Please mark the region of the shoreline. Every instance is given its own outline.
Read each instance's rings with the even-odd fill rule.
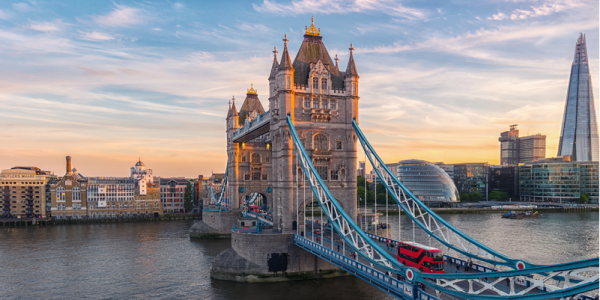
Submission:
[[[507,213],[511,211],[536,211],[541,214],[546,213],[565,213],[588,212],[599,212],[599,207],[585,207],[563,208],[541,208],[521,208],[509,209],[501,208],[503,209],[480,208],[472,209],[474,208],[431,208],[437,215],[450,214],[500,214]],[[396,210],[389,210],[387,215],[398,215],[400,211]],[[322,215],[321,209],[313,211],[315,215]],[[383,210],[378,208],[377,212],[385,214],[385,208]],[[311,215],[312,211],[306,211],[305,216]],[[402,211],[402,215],[406,215],[406,213]],[[372,210],[372,207],[368,208]]]
[[[159,217],[122,218],[90,219],[82,219],[60,220],[54,220],[46,218],[38,218],[40,219],[32,218],[10,219],[8,220],[4,219],[0,219],[0,228],[29,227],[43,226],[64,225],[91,224],[116,223],[126,223],[149,222],[169,221],[180,220],[202,220],[202,213],[197,214],[166,215]]]

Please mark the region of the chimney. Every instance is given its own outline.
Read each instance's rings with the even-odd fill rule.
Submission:
[[[67,174],[72,174],[71,163],[71,158],[70,156],[66,156],[66,168]]]

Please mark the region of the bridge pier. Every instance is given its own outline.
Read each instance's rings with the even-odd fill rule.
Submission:
[[[215,279],[242,282],[275,282],[344,276],[349,274],[309,252],[294,245],[293,240],[293,234],[251,234],[234,232],[231,236],[232,247],[222,252],[214,259],[211,270],[211,278]]]
[[[238,211],[202,211],[202,220],[195,221],[189,230],[189,236],[192,238],[230,238],[232,227],[236,225],[237,221],[237,218],[241,217],[241,213]]]

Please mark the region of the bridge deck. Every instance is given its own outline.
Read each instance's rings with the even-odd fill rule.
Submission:
[[[323,227],[320,223],[315,224],[314,229],[308,220],[306,227],[307,235],[307,239],[319,244],[333,251],[370,267],[370,263],[359,255],[355,258],[351,257],[353,250],[344,250],[344,246],[340,243],[341,239],[339,235],[334,232],[333,237],[333,249],[331,242],[331,230],[326,228],[323,231],[323,235],[322,243],[319,239],[320,235],[311,234],[311,232],[320,232]],[[444,265],[445,273],[465,273],[465,269],[461,264],[462,260],[458,260],[456,264],[446,260]],[[425,287],[423,291],[426,293],[432,293],[429,296],[431,300],[436,299],[446,300],[453,299],[465,299],[456,296],[440,293],[437,295],[434,289]],[[396,257],[396,248],[391,247],[387,247],[387,243],[378,239],[376,235],[368,234],[375,237],[374,239],[382,248],[387,250],[392,256]],[[508,293],[509,287],[504,280],[494,285],[498,288]],[[490,277],[486,280],[491,283],[499,278],[493,276],[493,271],[487,268],[490,272]],[[515,291],[523,291],[527,286],[515,284]],[[533,289],[527,294],[537,294],[544,292],[537,289]],[[460,282],[457,286],[469,288],[467,282]],[[490,291],[485,291],[481,294],[495,296],[496,294]],[[371,267],[385,274],[386,271],[376,266]],[[479,273],[482,271],[472,270],[466,271],[468,273]],[[473,289],[476,290],[482,286],[473,285]],[[546,298],[549,299],[561,299],[559,298]],[[480,265],[480,269],[486,268]],[[460,266],[457,268],[457,264]],[[434,298],[432,295],[436,295]]]

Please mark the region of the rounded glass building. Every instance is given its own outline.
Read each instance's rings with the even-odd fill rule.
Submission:
[[[397,170],[397,175],[401,182],[416,196],[427,205],[431,207],[444,207],[452,206],[460,201],[458,191],[453,181],[446,172],[436,165],[423,160],[404,160],[399,162]]]

